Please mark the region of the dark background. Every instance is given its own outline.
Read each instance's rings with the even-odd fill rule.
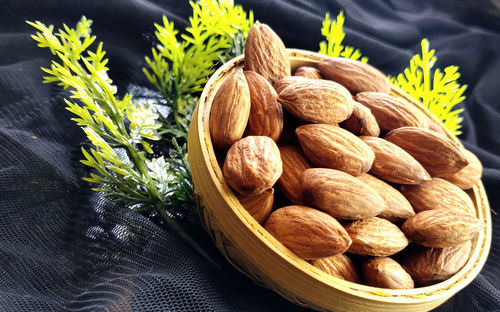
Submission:
[[[122,91],[142,91],[137,86],[148,86],[141,71],[154,40],[153,23],[160,21],[163,13],[175,22],[178,29],[184,28],[192,9],[186,1],[108,0],[20,0],[0,1],[0,311],[302,311],[269,290],[258,287],[231,267],[222,259],[200,227],[191,228],[194,236],[220,261],[222,269],[211,267],[161,226],[140,214],[101,199],[81,178],[89,172],[79,161],[82,157],[80,147],[88,143],[80,130],[70,119],[72,115],[64,109],[63,94],[55,86],[42,84],[41,66],[48,66],[51,57],[45,49],[37,48],[29,36],[34,31],[24,20],[37,20],[60,27],[62,21],[72,26],[83,14],[94,21],[94,34],[102,41],[110,59],[111,77]],[[468,84],[462,139],[466,146],[479,156],[484,166],[484,181],[493,211],[500,208],[500,161],[500,2],[496,0],[466,1],[351,1],[283,1],[247,1],[238,1],[247,10],[253,10],[257,19],[270,25],[283,39],[287,47],[318,51],[321,23],[327,10],[334,16],[343,8],[346,15],[346,43],[359,48],[372,64],[389,74],[396,74],[408,65],[410,56],[420,51],[420,39],[428,38],[439,59],[437,66],[458,65],[462,74],[460,82]],[[500,311],[499,228],[500,218],[493,213],[493,246],[484,270],[470,285],[438,309],[438,311]]]

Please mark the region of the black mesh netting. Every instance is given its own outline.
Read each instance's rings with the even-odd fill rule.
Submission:
[[[154,41],[153,26],[165,14],[183,28],[191,11],[187,1],[107,0],[2,0],[0,4],[0,311],[294,311],[302,310],[270,291],[257,286],[228,265],[220,256],[199,225],[192,226],[190,231],[219,261],[222,269],[212,267],[158,223],[138,213],[101,199],[81,178],[89,172],[80,162],[80,146],[87,144],[81,130],[70,120],[71,114],[65,110],[61,89],[42,83],[41,67],[49,64],[50,55],[43,49],[37,48],[28,35],[34,31],[23,21],[35,19],[60,26],[63,22],[73,25],[83,15],[94,20],[93,31],[105,45],[110,61],[111,76],[122,92],[133,85],[148,88],[140,69]],[[342,8],[347,14],[347,43],[355,46],[370,58],[370,63],[393,75],[408,65],[409,56],[420,50],[420,38],[427,37],[438,52],[438,66],[459,65],[462,75],[461,82],[468,84],[463,141],[482,161],[485,167],[483,178],[493,210],[499,209],[500,165],[500,12],[498,0],[443,1],[337,1],[319,0],[267,1],[238,1],[248,10],[252,9],[258,19],[271,25],[290,47],[317,50],[324,13],[330,10],[334,15]],[[500,248],[498,239],[500,219],[493,213],[493,244],[487,264],[476,280],[437,310],[442,311],[499,311],[500,299]]]

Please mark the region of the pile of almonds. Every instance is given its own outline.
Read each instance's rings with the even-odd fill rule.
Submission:
[[[242,206],[279,241],[297,255],[323,271],[348,281],[386,288],[402,289],[444,281],[455,273],[467,262],[471,249],[471,240],[484,226],[476,216],[473,202],[465,190],[476,184],[481,177],[482,167],[477,157],[448,138],[438,125],[408,101],[390,95],[391,86],[385,75],[370,65],[343,58],[326,58],[311,66],[298,67],[293,76],[284,43],[267,25],[256,22],[249,33],[245,49],[244,70],[238,70],[225,79],[214,97],[209,122],[212,143],[218,158],[223,160],[223,173],[227,183],[234,189]]]

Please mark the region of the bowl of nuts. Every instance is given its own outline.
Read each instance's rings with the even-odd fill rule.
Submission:
[[[267,25],[256,22],[249,33],[244,55],[227,62],[214,73],[206,85],[191,121],[188,140],[188,156],[201,220],[217,247],[229,262],[260,285],[270,288],[294,303],[324,311],[429,311],[444,302],[471,282],[479,273],[487,258],[491,241],[491,219],[488,201],[480,179],[482,168],[479,160],[424,107],[390,82],[377,68],[354,60],[326,56],[307,51],[285,48],[283,42]]]

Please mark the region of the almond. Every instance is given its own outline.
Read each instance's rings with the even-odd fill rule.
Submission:
[[[460,146],[447,137],[431,130],[422,128],[412,127],[402,127],[390,131],[385,137],[386,140],[399,146],[411,155],[433,176],[449,175],[458,171],[467,165],[467,161],[461,150]]]
[[[283,165],[283,170],[282,174],[277,182],[279,188],[287,199],[292,203],[296,205],[304,204],[302,189],[301,174],[307,169],[311,168],[309,161],[304,157],[300,149],[291,145],[287,145],[283,146],[279,146],[279,148]]]
[[[405,185],[401,186],[401,193],[409,200],[416,212],[434,209],[459,209],[469,213],[474,214],[474,205],[470,197],[460,188],[445,180],[438,178],[433,178],[432,180],[423,182],[418,185]]]
[[[392,259],[387,257],[376,257],[368,260],[364,263],[362,269],[364,281],[371,286],[392,289],[409,289],[414,288],[414,283],[412,278],[399,263]]]
[[[459,171],[453,174],[443,176],[443,180],[444,179],[465,190],[471,188],[479,182],[481,178],[482,174],[482,165],[480,161],[477,156],[468,150],[463,149],[463,153],[468,163],[468,165]]]
[[[370,109],[378,124],[382,133],[386,133],[394,129],[407,126],[416,127],[428,127],[427,115],[420,111],[410,103],[403,99],[392,96],[388,94],[377,92],[362,92],[357,94],[354,99]]]
[[[402,265],[415,281],[423,285],[427,285],[446,280],[461,269],[467,262],[469,258],[472,245],[470,240],[460,245],[452,247],[438,248],[430,248],[417,245],[413,245],[406,251],[402,261]]]
[[[276,83],[280,79],[291,75],[290,65],[287,52],[284,44],[278,35],[267,25],[256,21],[250,30],[246,42],[244,55],[245,69],[254,71],[261,75],[272,84]]]
[[[445,136],[447,136],[447,135],[446,131],[442,128],[442,126],[435,121],[429,117],[428,118],[428,128],[431,130],[441,134]]]
[[[381,138],[367,136],[363,136],[359,138],[371,147],[370,148],[374,151],[375,157],[371,170],[371,173],[386,181],[403,184],[418,184],[431,179],[431,178],[419,162],[417,161],[405,151],[396,145]]]
[[[384,74],[374,67],[356,60],[338,57],[332,57],[318,61],[318,68],[323,76],[327,79],[337,82],[343,85],[353,94],[364,91],[369,91],[389,93],[391,88],[390,83],[386,76]]]
[[[354,101],[354,106],[352,115],[347,119],[341,123],[342,127],[356,135],[375,136],[380,136],[380,129],[377,123],[375,118],[369,109],[358,102]]]
[[[271,188],[258,194],[244,195],[236,195],[240,203],[250,214],[258,223],[263,224],[271,212],[273,206],[274,198],[274,190],[275,189]]]
[[[279,150],[274,141],[268,137],[262,136],[248,136],[233,144],[227,153],[223,167],[223,173],[227,183],[240,194],[247,195],[260,193],[273,186],[280,176],[282,172],[282,163]]]
[[[360,279],[358,270],[354,264],[347,255],[343,254],[339,254],[334,256],[312,260],[311,264],[317,268],[331,275],[341,279],[355,283],[360,283],[361,279]]]
[[[436,247],[440,248],[460,245],[465,242],[472,239],[484,226],[480,220],[466,212],[455,209],[434,209],[420,212],[406,221],[401,228],[409,239],[418,244],[428,247]]]
[[[360,180],[368,185],[378,193],[383,199],[387,208],[378,215],[377,217],[385,219],[395,223],[403,221],[415,215],[415,212],[410,203],[400,192],[390,185],[383,181],[369,174],[364,174],[357,177]]]
[[[370,170],[375,156],[370,147],[357,137],[349,132],[337,126],[325,124],[310,124],[301,126],[296,129],[296,134],[306,157],[314,164],[319,167],[337,169],[348,173],[357,176]]]
[[[323,78],[320,73],[318,69],[310,66],[301,66],[295,71],[294,75],[297,76],[301,76],[310,79],[321,79]]]
[[[351,241],[347,233],[337,220],[330,216],[324,213],[312,208],[304,206],[286,206],[275,211],[270,215],[265,225],[265,229],[280,242],[298,256],[304,259],[314,259],[333,256],[345,252],[351,243]]]
[[[244,73],[249,86],[251,102],[251,107],[247,130],[247,134],[253,136],[268,136],[276,142],[279,138],[281,134],[283,126],[283,110],[281,105],[278,101],[278,96],[275,90],[267,80],[255,72],[251,71],[245,71]]]
[[[306,79],[308,80],[296,82],[283,89],[279,94],[279,101],[291,114],[305,121],[316,123],[328,123],[326,124],[337,123],[346,120],[351,114],[353,110],[353,102],[349,91],[342,86],[334,82],[330,81],[315,79]]]
[[[242,138],[244,132],[247,124],[250,112],[250,93],[248,85],[242,70],[238,70],[225,79],[214,97],[209,118],[209,124],[212,143],[216,151],[225,150],[231,146],[235,142]]]
[[[344,227],[352,240],[352,244],[348,250],[348,252],[355,254],[367,256],[390,256],[404,249],[408,244],[408,240],[400,229],[394,224],[387,220],[375,217],[365,219],[352,222]]]
[[[281,91],[292,84],[299,82],[307,81],[309,79],[301,76],[288,76],[283,78],[278,81],[273,85],[278,95],[282,92]]]
[[[334,169],[316,168],[304,170],[302,175],[302,179],[304,200],[313,206],[318,208],[337,218],[351,220],[376,216],[387,208],[382,198],[377,192],[366,184],[346,173]]]

